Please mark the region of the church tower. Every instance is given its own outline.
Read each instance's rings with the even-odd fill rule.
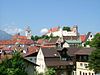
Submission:
[[[76,25],[75,24],[72,28],[72,32],[76,33],[76,37],[78,34],[78,26]]]
[[[31,39],[32,33],[31,28],[30,30],[30,26],[27,26],[25,30],[25,37],[26,35],[27,39]]]

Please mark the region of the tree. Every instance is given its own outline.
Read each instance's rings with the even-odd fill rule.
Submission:
[[[71,27],[63,27],[63,30],[70,31],[71,31],[70,28]]]
[[[51,38],[47,35],[42,35],[41,38],[44,39],[49,39]]]
[[[0,75],[27,75],[26,71],[25,70],[25,65],[24,60],[21,56],[19,52],[15,52],[12,57],[13,58],[9,59],[8,58],[4,60],[0,63]]]
[[[90,44],[90,46],[98,48],[100,48],[100,34],[98,33],[97,33],[92,40]]]
[[[100,72],[100,49],[95,49],[97,50],[94,50],[91,54],[89,58],[89,66],[90,70],[94,70],[96,72]]]
[[[90,41],[86,41],[84,45],[85,46],[89,45],[90,47]]]
[[[36,41],[42,37],[36,35],[31,37],[32,40]]]
[[[95,50],[91,53],[89,57],[89,62],[88,60],[89,64],[89,69],[93,69],[95,72],[99,72],[100,74],[100,34],[96,34],[90,43],[91,47],[95,47]]]
[[[54,68],[48,68],[48,69],[45,74],[48,75],[55,75],[56,71],[55,72]]]

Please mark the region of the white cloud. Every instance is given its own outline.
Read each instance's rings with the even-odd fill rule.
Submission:
[[[1,31],[2,30],[8,33],[9,34],[13,35],[17,33],[22,33],[24,31],[20,28],[16,27],[18,25],[11,25],[13,24],[9,25],[8,24],[0,26],[2,27]]]
[[[48,29],[46,28],[42,28],[44,29],[41,29],[40,33],[44,34],[48,32]]]
[[[10,34],[12,34],[21,33],[23,30],[19,28],[5,28],[4,31]]]

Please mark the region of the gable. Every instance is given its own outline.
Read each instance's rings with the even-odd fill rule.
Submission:
[[[44,56],[42,51],[40,47],[38,54],[37,55],[37,60],[39,58],[44,59]]]

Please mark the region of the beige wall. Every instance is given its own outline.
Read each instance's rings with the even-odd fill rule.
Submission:
[[[44,73],[46,68],[46,67],[43,54],[41,48],[40,49],[37,56],[36,63],[36,64],[40,65],[36,67],[36,70],[39,72],[37,73],[42,73],[40,72]]]
[[[90,72],[90,75],[95,75],[93,71],[94,70],[89,70],[89,68],[87,68],[88,64],[87,62],[76,62],[76,75],[85,75],[89,75]],[[81,74],[80,73],[81,71]],[[83,73],[84,73],[85,74],[83,74]]]

